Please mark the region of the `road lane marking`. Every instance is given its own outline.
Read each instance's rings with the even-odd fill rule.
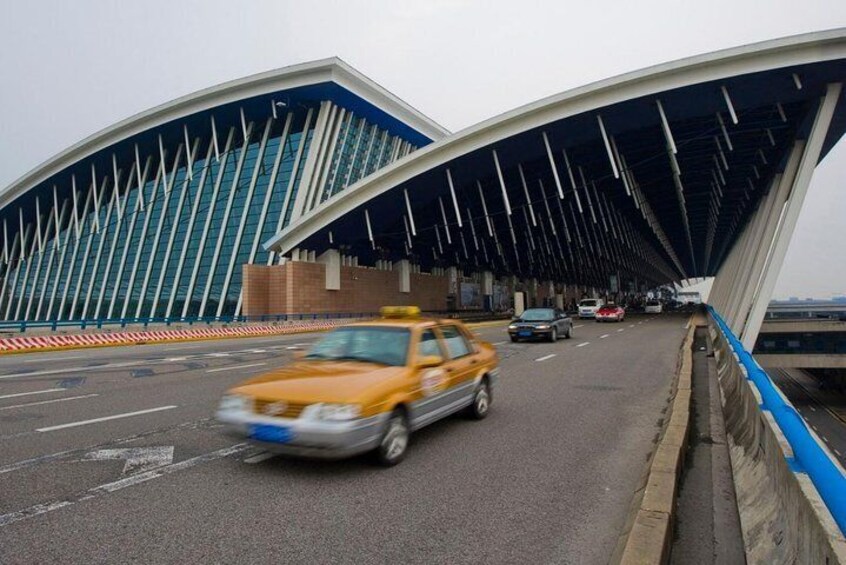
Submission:
[[[579,344],[575,347],[582,347],[588,345],[589,345],[590,342],[585,342],[580,344]]]
[[[6,374],[7,375],[0,375],[0,379],[5,379],[23,377],[32,377],[59,374],[64,374],[78,372],[89,372],[93,370],[98,370],[120,368],[130,367],[148,363],[150,362],[146,360],[139,360],[130,362],[122,363],[109,364],[91,367],[75,367],[59,369],[30,372]]]
[[[176,463],[168,465],[127,477],[89,489],[80,494],[68,499],[38,504],[21,510],[0,515],[0,528],[30,518],[63,508],[135,485],[176,472],[188,469],[201,463],[210,462],[236,454],[247,449],[248,444],[238,444]]]
[[[540,362],[550,359],[556,356],[556,354],[551,354],[535,359],[535,361]]]
[[[631,324],[627,327],[632,328],[636,327],[635,326],[635,324]]]
[[[499,342],[494,343],[491,345],[496,346],[503,345],[507,343],[506,341],[501,341]]]
[[[840,457],[842,457],[842,455],[839,450],[835,449],[834,452]]]
[[[122,475],[131,474],[137,472],[145,472],[160,467],[173,464],[174,446],[139,447],[95,450],[84,455],[83,460],[101,461],[106,460],[125,460]]]
[[[580,324],[579,325],[575,325],[572,327],[576,328],[579,328],[584,326],[584,324]]]
[[[62,392],[67,389],[61,388],[55,388],[53,389],[47,389],[38,391],[10,394],[0,396],[0,399],[4,399],[13,398],[24,396],[57,392]]]
[[[603,339],[609,337],[609,334],[604,334],[600,336],[600,339]]]
[[[256,363],[236,366],[232,366],[222,367],[214,369],[210,369],[205,372],[210,373],[225,371],[230,370],[241,369],[266,365],[266,363]]]
[[[211,357],[227,357],[231,356],[232,353],[219,352],[217,353],[212,353],[206,354],[206,356]]]
[[[815,412],[816,410],[813,406],[809,406],[810,410]]]
[[[98,418],[87,420],[68,423],[36,429],[36,431],[42,433],[91,424],[101,422],[147,414],[177,408],[177,405],[170,405],[138,411],[120,414]]]
[[[20,361],[23,363],[50,362],[68,360],[80,358],[84,356],[78,355],[73,356],[55,357],[47,357],[36,359],[27,359]]]
[[[823,436],[822,438],[825,443],[829,443],[829,441],[827,437]]]
[[[818,431],[818,428],[814,425],[812,425],[812,428],[816,431]]]
[[[34,406],[53,403],[62,402],[79,399],[95,397],[100,395],[95,393],[86,395],[56,399],[51,400],[28,403],[24,404],[0,407],[0,411],[5,410]]]
[[[617,332],[620,333],[618,332],[622,332],[625,330],[621,328],[622,329],[618,329]]]

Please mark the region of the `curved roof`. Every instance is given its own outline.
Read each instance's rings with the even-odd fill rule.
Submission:
[[[587,113],[599,111],[617,104],[645,97],[655,97],[667,92],[705,83],[835,60],[846,61],[846,28],[799,35],[732,48],[662,64],[600,81],[539,100],[467,128],[430,145],[360,181],[292,224],[264,245],[282,252],[313,242],[314,235],[363,205],[424,173],[447,167],[455,160],[483,148],[490,148],[520,134]],[[840,127],[830,133],[823,155],[843,133]],[[657,122],[658,115],[653,106],[651,120]],[[837,79],[846,78],[842,72]]]
[[[192,93],[142,112],[114,124],[82,140],[44,162],[22,176],[0,192],[0,209],[28,190],[81,160],[126,139],[181,118],[244,99],[302,87],[327,83],[334,83],[377,108],[399,122],[431,140],[437,140],[447,135],[448,131],[338,58],[335,57],[294,65],[230,81]]]

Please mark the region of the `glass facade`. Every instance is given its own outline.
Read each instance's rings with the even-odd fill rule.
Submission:
[[[417,149],[413,143],[329,99],[247,117],[244,112],[212,111],[163,125],[160,131],[144,132],[84,159],[32,188],[30,197],[0,209],[0,233],[4,242],[0,254],[0,318],[6,320],[56,320],[116,318],[173,318],[240,315],[242,264],[272,264],[280,259],[262,248],[262,243],[299,217],[367,175]]]

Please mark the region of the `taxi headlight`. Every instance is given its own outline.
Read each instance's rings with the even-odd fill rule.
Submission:
[[[343,421],[355,419],[360,417],[361,411],[360,406],[355,404],[319,403],[308,406],[303,412],[302,416],[306,418],[327,421]]]
[[[246,411],[250,409],[250,399],[245,396],[234,394],[227,394],[222,397],[219,407],[221,411]]]
[[[542,330],[548,329],[551,327],[548,325],[542,324],[544,325],[539,325],[538,324],[537,329]]]
[[[518,326],[515,324],[510,324],[507,328],[511,330],[518,329]]]

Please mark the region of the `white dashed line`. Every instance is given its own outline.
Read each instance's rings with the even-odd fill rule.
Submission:
[[[47,362],[51,362],[67,360],[76,359],[83,357],[80,355],[73,355],[75,356],[52,357],[47,357],[36,359],[29,359],[20,361],[24,363]]]
[[[24,377],[32,378],[31,377],[78,372],[85,372],[95,370],[100,370],[121,368],[132,367],[150,362],[142,359],[137,361],[100,365],[89,367],[77,367],[48,370],[32,372],[16,373],[4,375],[0,375],[0,379],[4,379]]]
[[[809,406],[810,410],[815,412],[816,410],[813,406]]]
[[[642,321],[639,321],[638,324],[639,325],[643,323]]]
[[[580,324],[579,325],[575,325],[572,327],[576,328],[580,328],[583,327],[584,324]]]
[[[583,343],[579,344],[575,347],[581,347],[589,345],[590,342],[585,342]]]
[[[10,394],[0,396],[0,399],[4,399],[13,398],[30,395],[42,394],[46,393],[59,392],[66,390],[61,388],[55,388],[53,389],[48,389],[37,391],[20,393]]]
[[[829,441],[827,437],[823,436],[822,438],[825,443],[829,443]]]
[[[818,431],[818,428],[814,425],[812,425],[812,428],[816,431]]]
[[[231,353],[208,353],[210,354],[206,354],[206,356],[211,357],[227,357],[231,355]]]
[[[840,457],[842,457],[842,454],[838,451],[840,450],[835,449],[834,452]]]
[[[556,354],[551,354],[535,359],[535,361],[540,362],[550,359],[556,356]]]
[[[206,373],[211,373],[232,370],[248,368],[267,365],[265,363],[254,363],[250,364],[235,366],[230,366],[207,370]]]
[[[498,346],[503,345],[507,343],[506,341],[501,341],[499,342],[494,343],[491,345]]]
[[[100,395],[95,393],[86,395],[71,397],[42,401],[10,406],[0,407],[0,411],[18,408],[30,407],[33,406],[67,401],[79,399],[95,397]]]
[[[631,324],[630,323],[629,328],[634,328],[635,326],[635,324]]]
[[[96,423],[151,413],[177,408],[177,405],[169,405],[150,409],[104,417],[53,426],[37,429],[36,431],[41,433],[53,431]]]
[[[609,334],[604,334],[600,336],[600,339],[603,339],[609,337]]]
[[[623,329],[619,329],[617,330],[618,334],[619,332],[623,332],[625,330]]]

